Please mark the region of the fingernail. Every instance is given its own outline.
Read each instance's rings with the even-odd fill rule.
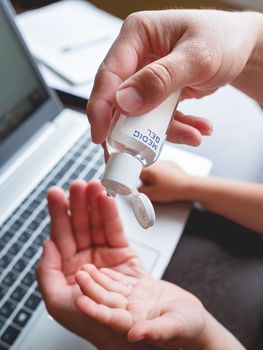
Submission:
[[[135,341],[138,342],[144,340],[146,338],[144,334],[142,334],[138,336],[137,337]]]
[[[212,126],[208,128],[207,132],[207,136],[210,136],[213,132],[213,127]]]
[[[134,88],[133,87],[130,87],[119,90],[116,94],[116,99],[118,103],[121,108],[122,109],[130,113],[134,113],[139,110],[142,106],[143,104],[143,100],[141,96],[138,91]]]
[[[199,141],[190,137],[182,137],[182,139],[180,140],[182,144],[188,145],[191,146],[197,146],[201,143]]]

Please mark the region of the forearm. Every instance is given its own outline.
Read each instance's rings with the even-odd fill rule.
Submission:
[[[239,350],[245,350],[242,344],[225,328],[210,314],[206,311],[206,326],[200,336],[200,337],[194,345],[187,350],[220,350],[224,349]]]
[[[256,39],[255,44],[249,59],[246,65],[241,73],[231,84],[249,96],[253,98],[261,104],[263,104],[263,49],[263,14],[259,13],[251,13],[254,18],[254,28]]]
[[[238,181],[224,179],[213,177],[203,178],[195,177],[191,177],[186,191],[185,192],[187,200],[194,201],[199,201],[206,209],[223,216],[236,222],[241,225],[263,234],[263,222],[262,218],[263,208],[263,185]]]

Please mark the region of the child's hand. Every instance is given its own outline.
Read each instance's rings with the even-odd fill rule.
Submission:
[[[129,342],[136,342],[143,341],[164,349],[186,349],[199,348],[199,340],[203,342],[203,334],[206,333],[208,314],[198,299],[188,292],[175,285],[168,282],[153,279],[146,274],[142,274],[139,270],[135,273],[134,269],[126,264],[126,270],[124,273],[116,271],[115,267],[108,269],[98,269],[93,265],[84,265],[76,275],[76,280],[80,287],[83,295],[76,297],[76,307],[88,317],[124,335],[127,334]]]
[[[171,161],[159,161],[152,166],[151,166],[143,170],[141,177],[143,184],[139,190],[141,192],[145,193],[152,201],[161,202],[169,202],[181,200],[189,200],[188,195],[188,188],[191,180],[191,176],[185,173],[175,162]]]

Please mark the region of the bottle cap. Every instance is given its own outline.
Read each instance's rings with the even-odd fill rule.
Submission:
[[[139,224],[145,229],[150,227],[154,224],[155,220],[155,213],[154,209],[150,200],[145,194],[137,192],[137,193],[131,196],[131,200],[133,211]]]
[[[141,162],[133,156],[127,153],[112,153],[106,165],[106,169],[101,182],[106,189],[107,193],[112,194],[130,195],[136,191],[137,185],[143,166]]]

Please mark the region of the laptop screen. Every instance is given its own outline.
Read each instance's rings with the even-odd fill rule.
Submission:
[[[21,124],[48,99],[48,95],[36,73],[30,61],[15,32],[10,26],[10,22],[2,11],[0,11],[0,91],[0,143]]]

